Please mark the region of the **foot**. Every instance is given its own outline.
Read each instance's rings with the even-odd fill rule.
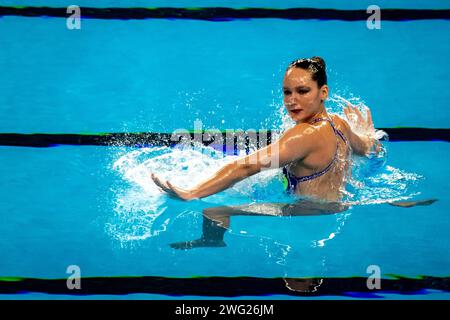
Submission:
[[[199,239],[190,241],[174,243],[170,244],[171,247],[175,249],[185,250],[192,249],[198,247],[225,247],[226,243],[222,240],[208,240],[201,238]]]
[[[393,206],[403,207],[407,208],[412,207],[419,205],[423,206],[426,205],[430,205],[437,201],[439,199],[427,199],[429,200],[415,201],[396,202],[390,203],[389,204]]]

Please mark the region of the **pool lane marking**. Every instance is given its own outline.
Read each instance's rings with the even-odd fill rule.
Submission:
[[[99,19],[120,19],[124,20],[133,19],[162,19],[177,20],[181,19],[220,22],[237,20],[260,19],[310,20],[331,20],[354,21],[366,21],[368,17],[367,9],[350,10],[307,8],[291,8],[285,9],[263,8],[238,8],[216,7],[190,8],[161,7],[157,8],[105,8],[81,7],[82,18]],[[382,9],[382,17],[383,21],[438,20],[450,20],[450,9],[391,9]],[[66,18],[68,15],[65,7],[36,7],[28,6],[24,7],[12,6],[0,6],[0,16],[45,17],[62,17]]]
[[[81,289],[71,289],[67,288],[67,279],[52,279],[20,278],[20,280],[10,281],[6,279],[0,279],[0,294],[44,293],[49,294],[84,295],[102,295],[106,294],[121,295],[141,293],[152,294],[162,294],[172,296],[216,296],[227,297],[250,296],[285,295],[296,296],[352,296],[377,297],[381,294],[390,293],[410,295],[421,295],[428,294],[430,290],[445,292],[450,292],[450,277],[421,276],[416,278],[398,277],[387,279],[381,279],[382,286],[380,290],[372,290],[367,287],[367,277],[316,278],[288,279],[293,283],[297,281],[310,284],[316,290],[303,292],[293,291],[287,288],[284,278],[236,277],[204,277],[182,278],[147,276],[142,277],[97,277],[81,278]]]
[[[128,146],[133,147],[164,146],[173,147],[180,142],[171,140],[172,134],[168,133],[142,132],[140,133],[107,133],[85,134],[55,134],[35,133],[31,134],[13,133],[0,133],[0,146],[33,147],[53,147],[61,145],[84,145],[107,146]],[[450,142],[450,129],[428,128],[379,128],[389,134],[388,140],[392,142],[431,141],[437,141]],[[208,141],[205,136],[201,142],[206,146],[225,147],[223,142],[231,139],[230,133],[222,132],[222,141],[215,142],[213,135]],[[236,148],[249,150],[249,139],[242,141],[239,140],[240,133],[233,133],[233,140]],[[262,130],[264,133],[261,138],[265,139],[267,136],[267,143],[270,143],[272,134],[271,130]],[[260,133],[256,131],[257,143],[259,143],[260,137]],[[192,140],[196,139],[192,131],[190,134]]]

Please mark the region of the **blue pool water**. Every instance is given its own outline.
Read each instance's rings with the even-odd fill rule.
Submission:
[[[287,200],[282,191],[277,171],[264,172],[218,195],[187,203],[168,198],[150,182],[149,173],[155,172],[185,186],[200,180],[231,159],[218,154],[212,155],[200,148],[183,150],[165,147],[145,148],[67,145],[45,148],[0,146],[0,280],[8,277],[50,279],[66,279],[68,265],[79,265],[83,278],[149,276],[185,279],[198,277],[315,278],[335,278],[368,277],[367,266],[379,265],[383,279],[395,279],[395,275],[415,279],[421,276],[448,278],[450,268],[448,179],[450,171],[445,161],[450,152],[450,144],[442,141],[384,142],[387,153],[384,166],[364,171],[366,176],[355,177],[351,200],[360,203],[341,214],[310,217],[235,216],[225,236],[226,247],[177,250],[170,247],[171,243],[195,239],[202,234],[202,210],[211,206]],[[331,95],[363,102],[371,107],[375,126],[381,128],[410,127],[447,128],[450,118],[447,110],[450,44],[446,40],[450,30],[449,20],[383,21],[381,30],[368,30],[364,21],[340,21],[261,19],[214,22],[187,20],[116,20],[82,19],[82,30],[68,30],[62,18],[0,17],[0,133],[46,133],[169,132],[181,128],[193,130],[195,120],[201,120],[204,129],[263,129],[278,130],[285,125],[282,109],[281,82],[285,66],[297,57],[324,56],[328,67]],[[444,290],[428,290],[412,293],[380,291],[379,296],[397,299],[449,299],[448,287]],[[0,298],[13,299],[80,298],[75,295],[53,294],[30,290],[22,294],[0,294]],[[132,298],[169,299],[174,295],[161,292],[145,294],[137,292],[129,295],[87,295],[82,298]],[[402,208],[388,206],[387,200],[439,199],[433,205]],[[265,295],[242,294],[235,298],[299,298],[295,296],[269,293]],[[363,5],[343,5],[330,0],[324,8],[365,9]],[[397,1],[393,8],[425,8],[418,5]],[[54,1],[32,1],[26,5],[65,5]],[[324,294],[318,298],[343,299],[352,295]],[[430,1],[426,8],[446,8],[441,2]],[[204,298],[199,294],[184,294],[183,298]],[[115,1],[104,1],[101,6],[116,6]],[[17,1],[6,1],[3,6],[20,5]],[[340,111],[336,102],[329,101],[333,110]],[[169,6],[161,0],[153,6]],[[306,2],[301,7],[318,7]],[[135,1],[135,6],[142,6],[143,1]],[[208,6],[200,2],[194,6]]]

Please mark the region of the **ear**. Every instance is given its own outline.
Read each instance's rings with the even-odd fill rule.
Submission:
[[[320,89],[321,100],[322,102],[326,100],[327,100],[328,96],[328,91],[329,89],[327,85],[323,85]]]

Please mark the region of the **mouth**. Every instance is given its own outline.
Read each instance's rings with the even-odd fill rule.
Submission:
[[[296,115],[303,111],[303,109],[292,109],[294,110],[289,110],[289,112]]]

